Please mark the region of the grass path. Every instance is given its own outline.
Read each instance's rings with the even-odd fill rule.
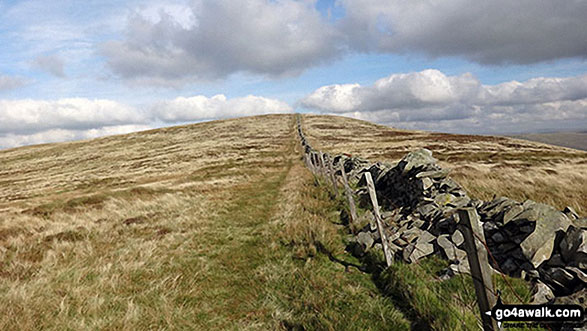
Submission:
[[[336,202],[323,192],[323,188],[316,186],[312,177],[293,153],[284,160],[283,172],[277,172],[237,190],[227,209],[216,217],[206,232],[210,246],[220,248],[209,257],[215,262],[207,276],[198,285],[207,289],[200,298],[209,302],[208,313],[201,315],[200,321],[203,328],[237,329],[374,329],[407,330],[409,324],[389,300],[381,297],[369,276],[356,271],[346,273],[344,267],[330,260],[323,254],[318,253],[317,245],[325,245],[344,254],[342,228],[336,225]]]

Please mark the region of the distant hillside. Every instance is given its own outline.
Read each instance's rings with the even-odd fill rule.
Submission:
[[[345,117],[304,115],[305,132],[313,147],[335,154],[349,153],[366,158],[372,161],[393,162],[398,160],[405,154],[418,148],[426,148],[432,151],[442,167],[452,169],[451,177],[456,180],[474,197],[485,200],[491,200],[494,195],[505,196],[521,201],[529,199],[555,206],[562,210],[567,204],[583,214],[587,211],[584,203],[587,199],[587,161],[587,152],[569,149],[537,142],[506,137],[471,135],[462,135],[430,132],[401,130]]]
[[[539,142],[581,150],[587,151],[587,132],[559,132],[555,133],[528,134],[520,135],[516,135],[511,137],[522,139]]]

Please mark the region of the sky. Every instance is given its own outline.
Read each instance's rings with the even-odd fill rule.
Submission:
[[[347,116],[400,128],[459,133],[494,134],[587,130],[587,0],[504,0],[484,1],[444,0],[182,0],[173,1],[69,0],[0,0],[0,148],[91,138],[186,123],[270,113],[311,113]]]

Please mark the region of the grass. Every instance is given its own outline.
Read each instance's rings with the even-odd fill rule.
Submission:
[[[382,296],[369,275],[358,270],[359,262],[345,252],[343,240],[346,236],[346,228],[339,223],[339,201],[333,200],[329,195],[298,163],[292,167],[288,181],[282,190],[286,203],[279,209],[285,212],[273,218],[272,227],[282,228],[277,242],[271,243],[274,248],[281,246],[288,248],[284,255],[288,258],[278,260],[268,266],[268,282],[270,290],[268,303],[283,321],[282,325],[288,329],[310,330],[410,330],[411,323],[396,307],[396,302]]]
[[[2,186],[0,216],[0,330],[158,329],[408,329],[410,324],[390,300],[382,297],[368,275],[330,259],[328,252],[352,260],[344,251],[342,227],[337,224],[336,203],[319,188],[297,158],[293,117],[268,116],[261,119],[217,122],[75,143],[45,145],[1,152],[0,156],[6,165],[1,176],[17,178],[17,183]],[[33,165],[19,164],[32,152],[54,165],[35,170]],[[88,151],[101,148],[106,155],[87,156]],[[191,138],[200,136],[200,131],[206,132],[211,142]],[[246,144],[257,144],[243,153],[239,149]],[[155,137],[165,139],[152,141],[153,149],[144,145]],[[21,196],[20,200],[6,199],[14,194]]]

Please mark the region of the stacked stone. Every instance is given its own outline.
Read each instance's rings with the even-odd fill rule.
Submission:
[[[471,201],[460,187],[448,177],[448,171],[442,169],[436,165],[436,161],[429,150],[421,149],[405,156],[397,165],[393,166],[377,163],[363,168],[359,173],[370,172],[374,180],[380,204],[389,211],[382,214],[390,247],[396,259],[402,259],[407,262],[413,263],[424,257],[434,254],[440,255],[451,261],[450,272],[469,272],[466,254],[462,247],[464,240],[463,235],[456,228],[455,214],[458,208],[469,206]],[[369,213],[370,224],[359,233],[353,247],[355,253],[363,254],[369,249],[381,242],[373,222],[372,217]],[[363,196],[362,202],[365,206],[368,202],[366,191],[361,190],[357,192]],[[364,185],[363,181],[359,181],[358,186]]]
[[[572,295],[585,295],[585,289],[587,278],[587,219],[578,219],[578,215],[568,206],[562,213],[551,206],[528,200],[522,203],[502,197],[483,204],[479,209],[486,235],[486,240],[490,250],[497,263],[497,268],[507,274],[518,277],[522,276],[533,282],[535,295],[534,300],[541,303],[551,301],[556,297],[562,297]]]

